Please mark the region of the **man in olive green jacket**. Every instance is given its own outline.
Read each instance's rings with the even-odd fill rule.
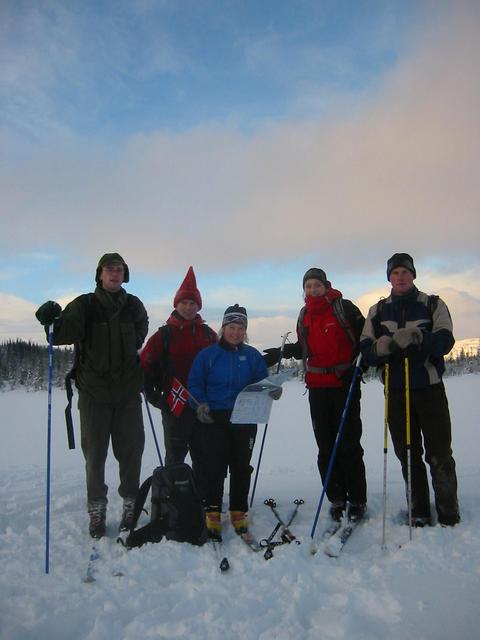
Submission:
[[[143,387],[143,376],[139,361],[138,353],[148,332],[148,317],[144,306],[140,300],[124,290],[121,283],[129,281],[129,268],[119,253],[109,253],[101,257],[97,267],[95,292],[78,296],[62,310],[56,302],[48,301],[37,310],[36,317],[46,328],[53,323],[53,341],[55,345],[76,344],[76,365],[75,378],[79,396],[78,404],[81,427],[81,444],[86,463],[86,478],[90,536],[100,539],[105,533],[106,526],[107,486],[105,482],[105,463],[111,438],[113,452],[119,464],[120,485],[118,491],[123,500],[123,514],[119,529],[128,530],[133,521],[133,505],[138,491],[144,442],[144,431],[140,393]]]

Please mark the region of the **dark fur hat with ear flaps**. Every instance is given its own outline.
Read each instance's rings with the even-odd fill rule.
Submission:
[[[96,283],[100,285],[100,278],[101,272],[104,267],[109,264],[113,264],[117,263],[123,265],[124,269],[124,275],[123,282],[126,283],[129,281],[129,270],[128,266],[120,254],[116,253],[107,253],[102,256],[99,261],[97,266],[95,278]]]

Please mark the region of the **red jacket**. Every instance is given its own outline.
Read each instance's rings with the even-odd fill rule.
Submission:
[[[341,376],[342,366],[352,362],[354,355],[352,340],[347,333],[334,313],[332,302],[337,298],[342,298],[340,291],[330,288],[324,296],[307,296],[305,313],[303,319],[303,326],[297,329],[299,341],[306,340],[307,356],[305,379],[306,384],[309,388],[328,387],[343,387]],[[332,369],[341,365],[337,371],[315,371],[315,369]]]
[[[165,326],[159,328],[155,334],[150,337],[140,355],[140,361],[146,375],[154,382],[161,385],[164,392],[168,392],[171,387],[173,377],[175,377],[185,386],[187,385],[188,377],[192,363],[197,353],[209,345],[216,343],[217,339],[215,331],[206,325],[199,314],[191,321],[183,319],[175,310],[168,319]]]

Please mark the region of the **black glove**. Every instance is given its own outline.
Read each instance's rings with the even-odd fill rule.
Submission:
[[[283,355],[282,357],[286,359],[295,358],[297,358],[298,343],[288,343],[284,345]]]
[[[39,322],[44,326],[48,326],[52,324],[56,319],[60,318],[62,312],[62,308],[57,302],[53,301],[47,301],[38,308],[35,315]]]
[[[163,394],[159,391],[154,389],[152,390],[146,391],[146,396],[147,400],[150,404],[158,409],[162,409],[164,406]]]
[[[280,348],[272,348],[264,349],[264,354],[263,356],[266,366],[269,367],[273,366],[279,362],[280,358]]]

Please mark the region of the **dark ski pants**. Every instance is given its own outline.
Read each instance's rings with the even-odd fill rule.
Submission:
[[[448,403],[443,383],[439,383],[423,389],[410,390],[411,473],[412,485],[412,517],[431,518],[430,507],[429,488],[426,467],[423,460],[423,445],[425,449],[425,460],[429,464],[435,498],[435,503],[439,522],[445,524],[455,523],[459,518],[456,469],[451,447],[451,424]],[[405,390],[391,389],[389,393],[389,428],[396,455],[400,461],[405,482],[408,476],[406,434],[406,399]]]
[[[80,392],[78,403],[80,413],[81,433],[81,446],[85,460],[87,493],[88,502],[107,502],[108,487],[105,483],[105,464],[111,439],[113,453],[119,464],[119,472],[120,484],[118,490],[121,497],[134,499],[138,492],[141,469],[141,463],[145,440],[141,401],[140,395],[136,396],[125,404],[118,407],[97,402],[87,394]]]
[[[214,424],[201,424],[202,448],[202,453],[205,484],[205,505],[207,510],[216,511],[221,511],[224,491],[224,482],[229,468],[230,471],[229,510],[248,511],[248,498],[252,469],[250,465],[257,431],[257,425],[251,424],[233,424],[226,420],[222,420],[217,417]]]
[[[201,433],[200,424],[196,416],[196,411],[187,406],[184,409],[181,415],[177,417],[168,409],[162,409],[162,418],[165,448],[165,465],[184,463],[187,453],[190,453],[190,457],[192,462],[192,469],[198,489],[203,496],[203,487],[204,483],[202,469],[201,442]]]
[[[192,460],[192,466],[195,466],[196,458],[198,457],[197,452],[200,446],[200,435],[198,426],[199,424],[194,410],[189,407],[185,408],[180,416],[173,415],[169,409],[162,409],[162,419],[164,435],[165,451],[165,463],[167,466],[171,464],[183,463],[188,452]]]
[[[360,385],[357,383],[353,390],[350,406],[339,443],[329,483],[325,491],[328,498],[332,503],[346,503],[365,504],[367,499],[366,473],[363,458],[363,449],[361,445],[362,425],[360,414]],[[313,388],[309,389],[310,410],[314,433],[318,448],[317,463],[322,482],[325,483],[328,468],[341,418],[348,394],[349,387],[339,388]]]

